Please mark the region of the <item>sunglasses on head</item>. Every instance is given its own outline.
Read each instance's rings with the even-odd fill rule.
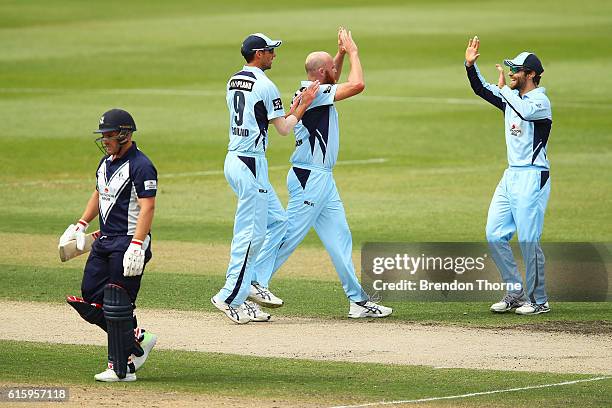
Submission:
[[[276,50],[272,47],[268,48],[253,49],[255,50],[253,51],[261,51],[274,53],[275,51]]]

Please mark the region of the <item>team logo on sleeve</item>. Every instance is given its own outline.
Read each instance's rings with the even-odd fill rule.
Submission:
[[[148,180],[144,181],[144,186],[145,190],[156,190],[157,188],[157,181],[155,180]]]
[[[281,110],[283,109],[282,100],[279,98],[277,98],[272,101],[273,103],[274,111]]]

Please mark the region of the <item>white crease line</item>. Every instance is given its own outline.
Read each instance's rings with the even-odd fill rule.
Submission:
[[[521,387],[509,389],[496,390],[481,392],[450,396],[425,398],[419,399],[395,401],[385,401],[355,405],[335,406],[330,408],[356,408],[403,404],[428,402],[433,401],[467,398],[477,396],[519,391],[569,385],[580,383],[612,379],[612,376],[602,376],[604,377],[599,377],[577,380],[563,382],[559,383],[547,384],[533,386]]]
[[[75,184],[92,182],[92,179],[62,179],[58,180],[37,180],[25,182],[0,183],[0,187],[9,187],[7,186],[17,187],[34,186],[47,184],[51,184],[55,185],[60,184]],[[207,176],[224,175],[224,170],[208,170],[206,171],[174,173],[170,173],[159,175],[159,179],[167,179],[191,177]],[[371,164],[377,164],[384,163],[388,161],[386,158],[375,158],[371,159],[353,160],[340,161],[336,162],[336,166]],[[289,163],[285,165],[270,166],[268,170],[274,170],[289,169],[291,165]]]
[[[223,96],[227,93],[223,90],[200,90],[178,89],[152,88],[98,89],[65,89],[43,88],[0,88],[0,93],[4,94],[17,93],[42,94],[48,93],[53,94],[87,93],[116,95],[120,94],[129,95],[154,95],[177,96]],[[438,97],[406,96],[402,95],[394,96],[359,95],[353,100],[365,102],[393,102],[416,103],[457,105],[481,105],[485,103],[479,98],[450,98]],[[574,102],[554,102],[553,107],[557,106],[575,108],[608,109],[612,107],[612,104],[608,103]]]

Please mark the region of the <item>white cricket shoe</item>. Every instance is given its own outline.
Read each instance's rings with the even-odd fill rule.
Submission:
[[[105,382],[131,382],[136,381],[136,374],[128,372],[125,378],[122,379],[118,377],[114,370],[111,368],[109,368],[104,371],[100,373],[95,375],[94,377],[96,381]]]
[[[380,305],[379,305],[371,301],[366,301],[365,304],[361,305],[351,301],[348,316],[350,318],[361,318],[372,317],[379,318],[386,317],[392,314],[393,310],[394,309]]]
[[[157,339],[157,335],[145,331],[143,335],[144,337],[140,344],[144,352],[142,356],[138,357],[132,354],[132,361],[134,365],[136,371],[140,369],[145,362],[150,352],[156,344]]]
[[[253,283],[250,287],[250,291],[248,299],[264,307],[275,308],[281,307],[284,303],[283,300],[274,295],[268,288],[265,288],[257,283]]]
[[[234,307],[227,304],[217,299],[215,295],[211,299],[211,303],[218,309],[225,313],[226,316],[235,323],[240,324],[244,324],[249,323],[250,319],[249,315],[244,311],[242,305],[239,307]]]
[[[527,303],[520,307],[515,310],[515,314],[526,315],[535,315],[550,312],[550,308],[548,302],[543,304]]]
[[[259,306],[255,303],[247,300],[239,307],[249,316],[250,320],[255,322],[259,322],[270,321],[271,315],[261,310]]]
[[[502,300],[490,306],[490,311],[497,313],[504,313],[513,309],[521,308],[526,302],[519,297],[517,297],[511,294],[506,294]]]

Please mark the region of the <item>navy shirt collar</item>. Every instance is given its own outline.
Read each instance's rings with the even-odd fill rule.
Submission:
[[[132,141],[132,145],[126,152],[122,157],[114,160],[111,158],[114,156],[109,156],[107,160],[108,160],[114,163],[118,163],[126,161],[136,153],[137,149],[137,145],[135,141]]]

